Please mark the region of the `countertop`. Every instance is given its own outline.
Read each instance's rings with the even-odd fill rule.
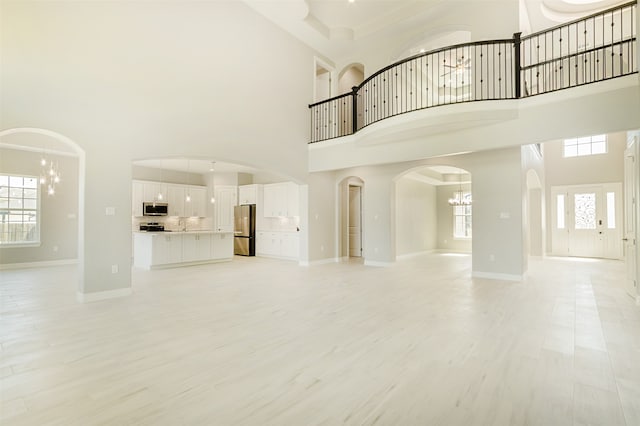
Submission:
[[[151,235],[160,234],[176,234],[180,235],[185,234],[233,234],[233,231],[225,231],[203,230],[198,230],[176,231],[171,230],[159,231],[142,231],[138,230],[132,232],[142,234],[153,234]]]

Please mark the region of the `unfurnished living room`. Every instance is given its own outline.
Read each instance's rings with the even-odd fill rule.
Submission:
[[[27,1],[0,0],[0,423],[15,425],[334,425],[640,425],[640,311],[638,230],[640,226],[640,89],[637,3],[611,0],[396,0]]]

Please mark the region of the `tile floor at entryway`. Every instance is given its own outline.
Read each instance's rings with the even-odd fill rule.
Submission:
[[[0,314],[0,423],[15,425],[61,424],[66,425],[362,425],[640,425],[640,309],[623,290],[624,266],[621,262],[561,259],[532,260],[527,278],[522,282],[470,279],[470,256],[430,254],[403,260],[388,268],[375,268],[352,262],[299,268],[297,263],[259,258],[236,258],[233,262],[154,271],[133,271],[133,296],[88,304],[76,303],[74,266],[0,272],[1,309]]]

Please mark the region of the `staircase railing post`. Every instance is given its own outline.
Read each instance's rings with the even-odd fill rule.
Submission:
[[[515,98],[521,98],[521,36],[522,32],[518,32],[513,34],[514,51],[515,61],[514,59],[515,85]]]
[[[357,103],[358,105],[357,98],[358,86],[353,86],[352,89],[352,134],[355,134],[357,132],[358,128],[357,120],[358,116],[358,108]]]

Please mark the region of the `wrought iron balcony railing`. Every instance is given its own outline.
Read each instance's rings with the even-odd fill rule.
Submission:
[[[311,104],[311,143],[349,135],[375,122],[401,114],[441,105],[488,100],[505,100],[531,96],[619,77],[638,72],[636,36],[636,2],[630,2],[569,23],[523,37],[518,32],[510,39],[473,42],[443,48],[413,56],[386,67],[372,75],[349,93]]]

